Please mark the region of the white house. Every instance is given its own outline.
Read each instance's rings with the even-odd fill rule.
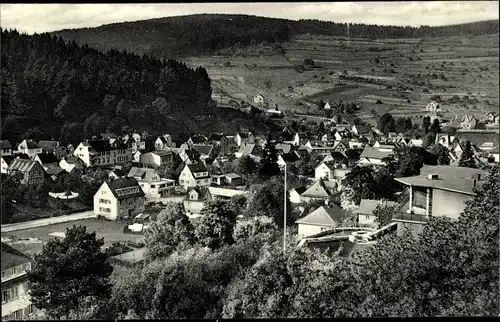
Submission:
[[[159,198],[164,197],[175,189],[175,180],[161,178],[155,170],[150,168],[144,168],[132,167],[126,177],[132,177],[136,179],[144,193],[147,198]]]
[[[89,140],[91,141],[82,142],[76,147],[73,153],[74,155],[82,160],[87,167],[94,166],[111,166],[132,161],[132,152],[125,145],[118,143],[113,145],[104,140]]]
[[[11,155],[1,155],[1,173],[7,174],[8,172],[7,170],[10,164],[11,164],[15,157]]]
[[[236,144],[239,148],[242,144],[246,143],[247,144],[255,144],[255,138],[252,132],[243,132],[241,133],[237,133],[235,137]]]
[[[32,258],[15,248],[3,242],[1,244],[1,270],[2,310],[1,308],[2,321],[13,320],[28,320],[36,314],[36,309],[32,303],[29,293],[30,287],[26,272],[32,270]]]
[[[329,102],[326,102],[325,106],[324,104],[324,109],[326,110],[330,110],[331,108],[331,104],[330,106]]]
[[[144,211],[145,196],[143,191],[135,178],[121,178],[104,182],[94,196],[94,213],[110,220],[114,220],[128,218],[132,218],[140,213]]]
[[[307,189],[306,187],[300,187],[292,189],[289,192],[289,196],[290,202],[294,204],[298,204],[302,203],[302,199],[301,196]]]
[[[333,173],[335,169],[335,163],[333,162],[326,162],[322,161],[315,169],[315,179],[318,180],[322,179],[327,180],[333,180]]]
[[[343,209],[339,207],[334,204],[327,205],[321,206],[313,211],[309,214],[295,222],[298,224],[298,234],[303,237],[312,236],[320,233],[326,231],[332,230],[338,227],[344,219],[345,213]]]
[[[35,155],[43,152],[43,149],[38,144],[31,140],[26,140],[25,138],[18,146],[18,153],[23,153],[27,155],[32,159]]]
[[[263,95],[259,94],[255,96],[254,97],[253,99],[254,103],[260,104],[264,104],[266,100],[265,99]]]
[[[353,125],[351,129],[351,132],[356,135],[364,135],[370,133],[371,129],[370,127],[361,125]]]
[[[157,150],[159,151],[155,151],[141,154],[140,157],[140,162],[143,166],[154,167],[159,167],[165,165],[169,165],[173,163],[173,152],[169,150]]]
[[[280,168],[284,168],[286,164],[295,162],[299,160],[300,159],[299,155],[295,152],[291,152],[293,153],[281,154],[280,155],[279,153],[277,162]]]
[[[419,175],[408,177],[395,178],[395,180],[405,185],[409,188],[409,198],[408,207],[405,213],[399,213],[392,219],[398,223],[398,233],[402,233],[405,228],[409,228],[417,236],[431,217],[446,217],[452,220],[457,220],[466,207],[466,202],[472,199],[475,194],[474,188],[480,186],[485,183],[488,172],[483,170],[471,168],[447,166],[424,166],[420,171]]]
[[[137,151],[133,153],[133,157],[132,162],[137,164],[140,163],[140,157],[142,154],[143,153],[139,150],[137,150]]]
[[[212,181],[207,168],[202,162],[199,162],[195,164],[186,164],[179,177],[179,185],[186,189],[186,190],[191,187],[196,187],[201,186],[201,187],[210,185]]]
[[[439,104],[437,103],[438,102],[432,101],[428,104],[427,105],[425,109],[426,112],[437,112],[439,109]]]
[[[159,151],[164,150],[165,150],[170,147],[175,147],[175,143],[174,143],[170,134],[164,134],[163,136],[159,136],[155,141],[154,146],[155,144],[155,150]]]

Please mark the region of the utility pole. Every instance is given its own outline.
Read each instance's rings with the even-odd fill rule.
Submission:
[[[286,206],[287,202],[287,193],[286,195],[287,189],[287,183],[286,179],[287,173],[287,168],[286,163],[285,161],[284,174],[284,226],[283,247],[284,255],[286,252],[286,228],[287,214],[287,210]]]
[[[347,23],[347,41],[348,39],[347,44],[349,48],[350,45],[350,38],[349,27],[349,23]]]

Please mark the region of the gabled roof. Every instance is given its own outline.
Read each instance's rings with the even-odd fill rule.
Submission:
[[[41,167],[38,162],[33,160],[19,159],[14,159],[8,168],[8,171],[19,171],[23,173],[30,171],[33,167],[37,165]]]
[[[299,195],[302,195],[307,189],[307,187],[303,186],[302,187],[298,187],[291,190],[295,190]]]
[[[42,164],[53,163],[58,163],[59,161],[59,159],[53,154],[55,153],[40,153],[36,155],[38,158],[42,163]]]
[[[424,166],[420,171],[420,175],[409,177],[395,178],[395,180],[407,185],[425,187],[429,187],[472,195],[473,193],[474,180],[478,174],[481,176],[481,180],[477,180],[476,184],[480,185],[484,183],[488,172],[483,170],[478,169],[454,166]],[[428,178],[428,174],[437,174],[439,178],[433,180]]]
[[[32,140],[23,140],[26,141],[26,145],[28,149],[37,149],[41,147],[37,145],[39,144],[37,144]]]
[[[154,151],[150,152],[153,153],[159,156],[173,155],[172,154],[174,153],[170,150],[162,150],[160,151]]]
[[[316,209],[306,216],[296,221],[296,223],[301,224],[305,224],[323,226],[336,226],[343,220],[345,213],[343,209],[333,204],[329,205],[329,206],[325,205],[320,207]]]
[[[479,146],[486,142],[491,142],[495,145],[499,145],[500,141],[498,131],[483,131],[479,132],[475,131],[465,131],[461,130],[457,132],[455,138],[461,141],[465,141],[469,140],[473,144]]]
[[[240,132],[242,133],[238,133],[241,138],[248,138],[254,134],[251,132]]]
[[[13,268],[32,261],[32,259],[27,255],[3,242],[1,244],[1,271],[4,271],[8,269]]]
[[[65,170],[59,167],[49,167],[45,170],[48,175],[56,175],[56,176],[64,172],[65,172]]]
[[[333,151],[332,150],[331,155],[334,160],[347,160],[348,158],[344,152],[337,151]]]
[[[365,134],[370,132],[371,130],[371,128],[367,126],[361,125],[353,125],[353,127],[355,126],[359,134]]]
[[[393,154],[394,153],[390,152],[381,151],[377,148],[366,146],[360,156],[360,158],[375,159],[382,159],[387,157]]]
[[[159,139],[163,142],[161,143],[167,144],[168,142],[166,138],[162,136],[160,136],[156,139],[158,140]]]
[[[325,185],[323,180],[318,180],[301,195],[301,196],[313,198],[326,198],[332,195],[328,188]]]
[[[372,215],[374,210],[375,210],[378,205],[385,206],[394,206],[398,203],[391,201],[385,201],[383,202],[379,200],[361,199],[360,205],[358,210],[358,214],[368,215]]]
[[[193,143],[194,144],[199,143],[203,143],[207,141],[207,138],[205,136],[201,135],[193,135],[195,136],[191,136],[190,138]]]
[[[335,169],[335,162],[331,161],[322,161],[324,162],[320,162],[315,168],[315,169],[322,165],[323,164],[325,165],[331,170]]]
[[[196,144],[192,146],[192,149],[196,151],[201,155],[209,155],[213,149],[213,146],[211,145],[196,145]]]
[[[106,181],[106,182],[113,194],[118,200],[122,199],[134,197],[144,196],[144,193],[135,178],[117,178],[119,179],[110,180]],[[133,190],[129,191],[122,190],[129,188],[133,188]]]
[[[210,135],[208,139],[210,141],[220,141],[225,137],[223,133],[214,133],[210,134]]]
[[[190,159],[198,159],[200,157],[200,153],[197,150],[193,149],[188,149],[183,151],[188,157]]]
[[[284,162],[294,162],[300,159],[299,158],[296,153],[285,153],[280,155]]]
[[[127,177],[133,177],[139,180],[150,182],[154,181],[153,180],[153,177],[157,176],[157,174],[155,170],[150,168],[146,168],[132,167],[127,175]]]
[[[104,140],[90,140],[84,143],[84,145],[86,145],[90,147],[96,152],[100,152],[109,151],[113,149],[111,145],[108,141]]]
[[[252,154],[255,148],[256,148],[256,144],[246,144],[246,143],[241,145],[239,150],[238,153],[241,153],[243,155],[247,155]]]
[[[230,174],[226,174],[222,176],[227,177],[233,179],[241,178],[241,176],[235,173],[228,173]]]
[[[11,143],[7,140],[0,140],[0,148],[3,149],[11,149],[12,147]]]
[[[207,172],[208,170],[204,164],[203,162],[197,162],[199,163],[189,164],[187,165],[188,169],[193,173],[203,172]]]
[[[285,154],[290,152],[292,148],[292,145],[290,144],[279,143],[275,145],[276,150],[280,150],[284,152]]]

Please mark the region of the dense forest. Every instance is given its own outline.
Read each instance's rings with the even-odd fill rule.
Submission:
[[[147,55],[140,56],[124,51],[113,50],[103,53],[84,45],[80,46],[73,42],[65,42],[61,38],[47,34],[24,35],[14,31],[2,30],[1,66],[2,80],[1,102],[2,138],[15,141],[25,138],[39,139],[52,137],[67,142],[77,142],[83,138],[109,131],[117,133],[129,130],[146,131],[152,135],[166,132],[176,134],[188,134],[193,131],[216,130],[218,124],[201,124],[202,128],[192,120],[193,115],[218,114],[211,99],[211,81],[205,69],[201,67],[195,69],[189,68],[183,63],[175,60],[160,60]],[[228,127],[224,119],[212,121],[226,126],[225,130],[238,130],[238,119],[248,124],[247,115],[233,115]]]
[[[103,50],[114,48],[131,51],[138,54],[148,54],[158,57],[180,57],[191,55],[208,54],[235,45],[244,46],[261,43],[279,43],[288,41],[295,35],[308,33],[325,35],[346,36],[346,23],[339,23],[314,20],[290,20],[243,15],[200,14],[196,15],[170,17],[132,22],[116,23],[93,28],[87,28],[55,31],[55,35]],[[411,27],[386,26],[357,24],[350,24],[350,31],[351,37],[445,37],[459,35],[491,34],[499,32],[499,22],[496,20],[456,25],[432,27],[423,26],[419,28]]]

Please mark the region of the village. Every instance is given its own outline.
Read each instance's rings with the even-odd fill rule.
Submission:
[[[498,20],[498,3],[362,3],[316,3],[263,4],[166,4],[2,5],[1,48],[2,59],[0,163],[1,193],[2,320],[90,320],[300,318],[475,316],[499,315],[499,228],[500,114],[498,108]],[[422,25],[421,16],[430,14],[430,26]]]

